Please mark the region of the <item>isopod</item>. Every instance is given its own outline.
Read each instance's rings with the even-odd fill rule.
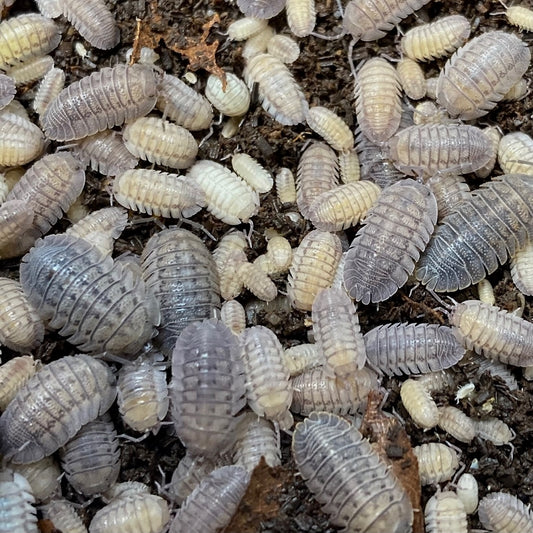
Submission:
[[[292,33],[297,37],[305,37],[309,35],[313,32],[316,22],[316,13],[315,0],[286,0],[286,9],[287,23]]]
[[[41,508],[44,517],[52,521],[55,527],[62,531],[67,531],[70,533],[87,533],[87,530],[80,517],[71,503],[64,499],[59,498],[51,501]]]
[[[161,424],[167,413],[169,407],[168,388],[166,378],[165,365],[161,363],[164,359],[162,355],[156,352],[146,357],[142,356],[131,363],[123,365],[119,372],[117,384],[117,402],[122,419],[125,424],[134,430],[143,433],[150,431],[157,433]]]
[[[300,48],[297,42],[289,36],[279,34],[272,37],[267,45],[267,52],[271,55],[279,59],[286,64],[290,64],[294,62],[299,58],[300,52]]]
[[[437,102],[448,110],[450,116],[468,120],[485,115],[500,101],[508,90],[519,81],[526,71],[531,61],[531,54],[526,44],[513,34],[497,31],[489,31],[473,39],[457,50],[447,62],[440,74],[437,89]]]
[[[309,218],[311,207],[320,195],[335,188],[338,183],[338,161],[335,152],[328,146],[324,143],[318,142],[313,142],[302,154],[299,161],[296,178],[296,201],[300,212],[304,218]]]
[[[482,526],[490,531],[501,533],[529,533],[533,532],[533,511],[515,496],[507,493],[499,492],[488,493],[479,503],[478,514]]]
[[[15,357],[0,366],[0,411],[4,411],[9,404],[18,392],[36,372],[40,368],[40,363],[36,362],[31,355],[26,355]]]
[[[248,88],[244,82],[234,74],[230,72],[225,72],[225,85],[219,76],[211,74],[207,80],[205,92],[206,97],[217,110],[227,116],[233,117],[244,115],[249,109],[251,98]]]
[[[452,174],[437,174],[429,179],[427,183],[435,196],[437,203],[439,221],[448,215],[462,202],[471,198],[470,189],[464,178],[460,175]]]
[[[62,467],[71,486],[77,491],[85,495],[91,495],[104,492],[110,488],[117,480],[121,466],[120,457],[120,450],[116,431],[109,415],[105,415],[84,425],[73,438],[68,441],[59,451]]]
[[[459,466],[459,457],[457,452],[453,448],[442,443],[432,442],[413,447],[413,451],[416,456],[418,461],[420,480],[422,485],[437,484],[443,481],[450,480]]]
[[[176,341],[172,358],[172,382],[170,388],[172,408],[172,416],[178,436],[187,449],[196,454],[212,457],[226,450],[233,444],[234,434],[238,421],[237,413],[245,406],[245,381],[243,364],[240,358],[240,348],[237,339],[223,323],[213,320],[192,323],[183,330]]]
[[[266,20],[253,17],[244,17],[233,22],[228,26],[227,31],[229,39],[237,41],[242,41],[254,36],[264,29],[268,24]]]
[[[403,405],[417,426],[426,429],[434,428],[439,422],[439,412],[436,404],[429,393],[419,381],[413,379],[409,379],[402,383],[400,390],[400,394]]]
[[[308,343],[292,346],[284,350],[283,358],[285,367],[289,370],[290,376],[293,377],[298,375],[317,366],[323,365],[324,361],[324,356],[318,349],[317,345]]]
[[[489,441],[496,446],[500,446],[508,444],[512,441],[515,436],[515,434],[507,424],[498,418],[490,417],[475,420],[475,425],[478,437]]]
[[[275,179],[276,191],[279,201],[283,204],[297,203],[296,202],[297,197],[295,180],[292,172],[288,168],[282,167],[276,174]]]
[[[487,304],[491,305],[495,305],[495,297],[493,288],[490,282],[486,279],[480,281],[477,285],[479,300]]]
[[[42,153],[44,146],[44,136],[40,129],[34,124],[27,119],[5,110],[0,113],[0,165],[5,166],[12,166],[23,165],[35,159]]]
[[[214,310],[220,307],[219,284],[216,266],[212,256],[202,240],[189,231],[177,227],[155,234],[148,240],[141,257],[141,266],[146,287],[153,293],[159,305],[161,314],[161,324],[158,335],[155,341],[166,356],[171,353],[179,333],[189,324],[212,316]]]
[[[506,364],[524,367],[533,365],[533,324],[507,311],[476,300],[470,300],[455,305],[450,314],[449,320],[455,331],[458,339],[468,349],[472,349],[490,359],[494,359]]]
[[[197,183],[179,175],[150,169],[130,169],[116,177],[113,183],[113,196],[120,205],[139,212],[170,218],[179,218],[193,216],[206,205],[206,197],[203,190]]]
[[[237,225],[243,222],[248,222],[250,218],[256,214],[259,207],[259,198],[257,193],[237,175],[217,162],[206,160],[199,160],[188,171],[188,176],[204,191],[207,204],[207,210],[226,224]]]
[[[38,115],[43,115],[45,111],[53,99],[58,96],[61,91],[63,90],[65,82],[65,72],[59,68],[53,68],[47,72],[39,85],[39,87],[33,101],[33,108]]]
[[[355,147],[347,151],[339,154],[338,159],[340,178],[343,184],[355,182],[361,180],[361,172],[359,158]]]
[[[306,120],[308,125],[313,131],[319,135],[334,149],[341,152],[345,152],[353,148],[354,144],[354,137],[348,125],[336,114],[327,108],[319,106],[314,106],[309,108]]]
[[[237,0],[237,4],[242,13],[250,17],[255,17],[261,19],[269,19],[274,17],[280,13],[285,7],[285,0]]]
[[[179,125],[190,131],[196,131],[209,128],[213,119],[213,111],[210,102],[202,95],[178,78],[169,74],[165,74],[160,82],[157,96],[156,107],[168,117]]]
[[[415,27],[406,32],[402,38],[400,44],[402,52],[408,57],[417,61],[427,61],[448,55],[453,52],[463,44],[469,38],[471,30],[470,23],[463,15],[451,15],[439,19],[429,24],[423,24]]]
[[[344,281],[348,294],[353,298],[365,304],[385,301],[404,285],[414,270],[415,264],[428,242],[437,218],[437,206],[435,198],[429,188],[410,179],[406,179],[391,186],[384,190],[368,213],[363,226],[358,232],[347,253],[344,271]]]
[[[176,514],[169,528],[169,533],[187,533],[193,531],[201,531],[205,533],[215,533],[224,528],[230,521],[246,491],[250,480],[250,474],[239,465],[221,467],[208,474],[188,497]]]
[[[462,502],[454,492],[450,491],[438,492],[430,498],[426,505],[424,513],[425,524],[427,533],[446,533],[449,531],[456,533],[467,533],[468,531],[466,511]]]
[[[190,132],[184,128],[180,126],[156,117],[140,117],[126,124],[123,130],[123,140],[126,147],[134,156],[150,162],[178,169],[182,169],[190,167],[194,161],[198,152],[198,144]]]
[[[437,226],[433,237],[418,263],[415,275],[429,289],[437,291],[453,291],[465,288],[480,281],[493,272],[526,244],[533,215],[533,179],[521,174],[509,174],[483,184],[479,189],[473,192],[471,198],[463,201]]]
[[[524,295],[531,296],[533,295],[533,243],[529,240],[525,247],[517,251],[511,258],[510,266],[511,268],[511,276],[515,285]]]
[[[222,322],[237,336],[243,332],[246,326],[246,316],[244,307],[236,300],[230,300],[223,303],[220,312]]]
[[[400,80],[393,66],[383,58],[372,58],[363,64],[356,74],[354,91],[355,97],[355,105],[357,120],[364,135],[372,142],[378,144],[385,142],[396,133],[400,125],[401,115]],[[349,7],[356,2],[352,0],[347,6],[344,21],[347,17]]]
[[[411,100],[419,100],[425,97],[426,93],[426,83],[423,70],[417,62],[409,57],[405,57],[400,60],[397,65],[396,68],[400,82],[404,92]]]
[[[533,11],[529,8],[525,6],[517,5],[507,7],[505,13],[507,20],[510,24],[518,27],[520,31],[525,31],[529,32],[533,31]]]
[[[12,78],[5,74],[0,74],[0,110],[6,107],[13,99],[16,93],[16,88],[14,82]]]
[[[333,525],[345,527],[345,531],[354,531],[384,533],[398,533],[410,531],[413,519],[413,511],[408,496],[388,466],[383,462],[357,429],[337,415],[321,412],[314,412],[306,419],[297,425],[294,431],[292,445],[292,453],[299,471],[309,488],[323,508],[330,516],[330,521]]]
[[[504,101],[518,101],[525,97],[529,93],[528,80],[524,78],[522,78],[506,92],[502,99]]]
[[[98,353],[106,351],[124,356],[135,354],[154,333],[154,325],[159,324],[159,311],[156,300],[146,289],[144,283],[129,270],[109,256],[103,256],[100,251],[85,240],[71,235],[51,235],[37,243],[23,259],[20,268],[20,282],[30,301],[50,329],[57,330],[73,344],[88,353]]]
[[[459,478],[456,485],[456,493],[458,497],[462,502],[465,510],[467,514],[472,514],[477,508],[479,499],[478,496],[478,484],[474,476],[469,473],[464,473]]]
[[[301,88],[295,80],[285,64],[278,59],[268,54],[263,53],[250,58],[244,71],[244,76],[249,88],[255,83],[259,83],[259,97],[262,102],[263,109],[278,122],[283,125],[296,125],[305,121],[308,106]]]
[[[242,49],[242,56],[245,61],[247,61],[254,57],[267,51],[268,44],[273,36],[275,35],[275,31],[272,27],[268,25],[260,31],[260,32],[248,39]]]
[[[0,443],[1,453],[14,463],[28,463],[37,461],[55,452],[80,430],[82,426],[108,410],[115,398],[114,377],[107,365],[89,356],[83,355],[67,356],[50,363],[31,378],[17,394],[0,418],[1,439]]]
[[[258,193],[267,193],[272,189],[273,183],[273,179],[270,173],[256,160],[249,155],[244,153],[237,153],[232,156],[232,167],[235,173],[239,175],[254,190]]]
[[[33,505],[35,501],[28,481],[20,474],[8,469],[3,469],[0,473],[0,515],[1,519],[0,532],[5,533],[38,533],[36,511]]]
[[[429,100],[426,100],[416,105],[413,114],[413,119],[414,125],[439,124],[446,124],[454,122],[449,116],[447,112],[443,109],[438,107],[435,103]]]
[[[497,159],[498,158],[499,146],[502,136],[501,129],[497,126],[489,126],[482,130],[485,135],[489,140],[491,145],[490,153],[490,157],[489,161],[480,168],[475,171],[477,177],[484,178],[488,177],[493,170]],[[505,171],[504,171],[504,173],[510,173]]]
[[[31,487],[33,496],[37,502],[47,501],[61,492],[60,482],[62,475],[59,466],[53,457],[49,456],[38,461],[26,464],[15,464],[9,463],[9,468],[25,477]]]
[[[520,173],[529,175],[533,175],[533,138],[525,133],[517,131],[512,133],[507,134],[502,137],[498,146],[498,162],[504,173]]]
[[[17,245],[27,230],[31,228],[34,216],[33,212],[27,201],[21,200],[10,200],[5,202],[0,205],[0,258],[4,259],[10,257],[21,255],[24,251],[24,246]]]
[[[321,290],[331,286],[342,255],[342,247],[339,237],[334,234],[317,230],[313,230],[306,235],[294,253],[291,267],[289,271],[287,293],[292,306],[300,310],[310,311],[316,296]]]
[[[245,329],[240,338],[243,349],[243,357],[246,379],[246,394],[249,406],[259,415],[278,423],[281,430],[288,430],[293,424],[293,418],[289,410],[292,400],[293,392],[289,377],[289,373],[283,363],[283,348],[275,333],[263,326],[256,326]]]
[[[394,323],[376,327],[364,335],[367,357],[369,365],[378,372],[389,376],[405,374],[409,375],[439,371],[453,366],[463,357],[465,350],[458,342],[451,328],[432,324],[418,324]]]
[[[273,234],[268,237],[267,248],[267,253],[257,257],[253,264],[259,264],[262,270],[269,275],[276,275],[287,272],[292,262],[293,251],[290,242],[284,237],[278,234],[274,230]]]
[[[43,78],[54,66],[54,59],[50,56],[47,55],[42,57],[32,58],[21,64],[11,68],[8,70],[8,74],[14,81],[16,86],[22,86]]]
[[[47,138],[64,141],[79,139],[122,124],[149,113],[155,105],[158,93],[158,80],[151,66],[136,64],[130,66],[119,64],[112,68],[106,67],[85,77],[62,90],[50,104],[42,116],[42,122]]]
[[[438,407],[439,415],[438,426],[459,441],[469,444],[476,435],[477,431],[475,422],[458,408],[452,406]]]

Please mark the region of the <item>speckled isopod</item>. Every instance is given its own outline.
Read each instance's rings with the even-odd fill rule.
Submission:
[[[433,442],[413,447],[413,451],[417,458],[419,468],[420,480],[422,485],[436,484],[451,479],[455,472],[459,466],[459,457],[457,452],[452,448],[443,443]]]
[[[314,0],[286,0],[286,9],[287,23],[292,33],[297,37],[306,37],[313,31],[316,23],[316,9]]]

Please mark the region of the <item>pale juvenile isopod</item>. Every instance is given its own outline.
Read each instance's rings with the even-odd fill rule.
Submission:
[[[156,107],[166,116],[181,126],[190,131],[196,131],[209,128],[213,119],[213,111],[210,102],[202,95],[178,78],[169,74],[165,74],[160,82],[157,97]]]
[[[205,195],[200,186],[183,176],[150,169],[131,169],[117,176],[113,183],[113,196],[118,203],[127,208],[143,213],[170,218],[179,218],[193,216],[206,204]]]
[[[437,103],[446,108],[450,116],[468,120],[485,115],[500,101],[508,90],[519,81],[526,71],[531,61],[531,54],[526,44],[513,34],[497,31],[489,31],[473,39],[457,50],[447,62],[439,77],[437,92]]]
[[[237,274],[238,269],[243,262],[247,262],[245,251],[248,246],[247,238],[242,231],[231,230],[223,236],[213,254],[216,267],[220,280],[220,292],[223,299],[228,300],[236,298],[242,290],[243,286],[242,280]]]
[[[22,475],[9,469],[4,469],[0,471],[0,515],[1,519],[0,528],[0,533],[38,533],[36,510],[33,505],[35,500],[28,482]]]
[[[37,158],[43,150],[44,146],[44,136],[40,129],[34,124],[28,120],[13,113],[3,110],[0,116],[0,166],[14,166],[23,165]]]
[[[345,527],[344,531],[352,531],[386,533],[404,533],[411,529],[413,518],[413,510],[407,494],[391,470],[372,448],[368,440],[364,439],[359,431],[345,420],[336,415],[323,412],[312,412],[309,417],[297,425],[293,435],[292,446],[292,453],[299,471],[309,488],[330,518],[330,524]]]
[[[0,366],[0,411],[4,411],[9,404],[18,392],[36,372],[39,368],[40,364],[34,360],[32,356],[25,355],[13,358]]]
[[[215,470],[205,477],[189,496],[178,511],[170,525],[169,533],[188,533],[194,531],[205,533],[216,533],[228,525],[247,489],[250,479],[250,475],[243,467],[236,466],[224,466]]]
[[[433,102],[429,100],[426,100],[416,105],[413,114],[413,119],[414,125],[439,124],[446,124],[456,122],[450,118],[448,114],[444,109],[440,108]]]
[[[50,329],[57,330],[73,344],[88,353],[100,353],[104,351],[124,356],[136,354],[154,333],[154,325],[159,324],[159,311],[156,300],[145,287],[144,282],[119,262],[114,262],[110,256],[103,256],[99,250],[83,239],[69,235],[51,235],[37,243],[23,259],[20,268],[21,284],[30,301]]]
[[[237,225],[247,221],[256,214],[259,207],[259,195],[243,179],[220,164],[210,160],[198,160],[188,171],[188,176],[204,191],[207,204],[207,210],[226,224]]]
[[[334,149],[341,152],[345,152],[353,148],[354,144],[354,140],[353,133],[345,122],[336,114],[327,108],[319,106],[309,107],[306,119],[308,125],[313,131],[319,135]]]
[[[368,213],[363,225],[352,242],[346,257],[344,272],[344,281],[347,292],[353,298],[366,304],[384,301],[391,297],[401,287],[405,284],[415,268],[415,263],[426,246],[432,233],[437,217],[437,205],[433,194],[428,187],[410,179],[406,179],[392,185],[383,191]]]
[[[533,138],[525,133],[517,131],[505,135],[502,137],[498,146],[498,162],[504,173],[520,173],[529,175],[533,175]]]
[[[31,83],[44,77],[54,66],[54,59],[50,56],[46,55],[41,57],[33,58],[29,59],[23,63],[9,69],[7,73],[14,81],[16,86],[22,86]]]
[[[286,0],[286,9],[287,23],[292,33],[297,37],[305,37],[309,35],[313,32],[316,22],[316,11],[315,0]]]
[[[306,235],[294,253],[291,267],[289,271],[287,293],[292,306],[298,310],[310,311],[316,296],[321,290],[331,286],[342,255],[342,247],[339,237],[335,234],[317,230],[313,230]]]
[[[47,138],[64,141],[79,139],[119,125],[149,113],[155,105],[158,91],[158,80],[156,74],[151,66],[136,64],[130,66],[119,64],[112,68],[106,67],[73,83],[61,91],[48,107],[42,117],[42,122]]]
[[[388,143],[391,158],[398,169],[408,175],[420,175],[431,176],[438,173],[447,173],[456,172],[462,174],[472,172],[486,164],[491,156],[491,143],[482,130],[473,126],[448,124],[444,125],[427,124],[419,126],[415,125],[398,132]]]
[[[396,323],[378,326],[364,335],[368,364],[378,372],[388,375],[415,374],[422,374],[441,370],[452,367],[463,357],[465,350],[458,342],[451,328],[432,324],[418,324]]]
[[[458,408],[452,406],[438,407],[439,415],[438,426],[453,437],[461,442],[470,443],[477,433],[475,422]]]
[[[417,458],[419,470],[420,480],[422,485],[438,484],[439,482],[450,480],[459,466],[459,457],[457,451],[443,443],[432,442],[413,447],[413,451]]]
[[[33,108],[38,115],[43,115],[45,111],[53,99],[58,96],[61,91],[63,90],[65,82],[65,72],[59,68],[53,68],[47,72],[39,85],[39,87],[33,101]]]
[[[474,513],[477,508],[479,499],[478,496],[478,484],[474,476],[469,473],[464,473],[459,478],[456,484],[456,493],[458,497],[462,502],[465,510],[468,515]]]
[[[316,344],[305,343],[286,348],[283,355],[284,365],[289,371],[291,378],[317,366],[323,365],[324,361],[324,356],[318,349]]]
[[[138,158],[131,153],[126,147],[123,141],[121,134],[113,130],[106,130],[87,137],[72,145],[71,150],[83,164],[90,165],[92,169],[106,176],[115,176],[133,168],[137,166],[138,162]]]
[[[258,415],[278,423],[281,430],[288,430],[293,424],[293,418],[289,410],[292,400],[293,393],[291,384],[289,380],[289,373],[283,362],[283,348],[275,333],[263,326],[255,326],[245,329],[240,339],[243,350],[243,357],[246,379],[246,395],[249,405]]]
[[[429,179],[427,183],[435,196],[437,203],[439,221],[447,216],[462,202],[471,198],[470,189],[464,178],[460,175],[450,174],[437,174]]]
[[[305,122],[308,105],[302,90],[284,63],[269,54],[259,54],[249,59],[244,71],[244,77],[250,89],[257,82],[259,86],[259,98],[265,111],[275,120],[283,125],[295,125]]]
[[[354,93],[355,97],[355,107],[358,124],[363,134],[372,142],[378,144],[385,142],[399,129],[401,117],[401,87],[400,80],[393,66],[383,58],[371,58],[356,72]],[[345,21],[350,4],[354,4],[353,0],[348,5],[345,14]]]
[[[269,19],[274,17],[280,13],[285,7],[285,0],[237,0],[237,4],[242,13],[250,17],[254,17],[262,19]]]
[[[338,159],[340,178],[342,182],[346,184],[358,181],[361,179],[361,172],[359,158],[355,147],[347,151],[339,154]]]
[[[172,382],[170,388],[172,416],[178,437],[191,453],[212,457],[226,450],[232,445],[238,421],[236,414],[245,406],[245,379],[240,347],[237,339],[223,323],[215,320],[206,320],[192,323],[183,330],[177,339],[172,358]]]
[[[61,487],[60,482],[62,475],[59,466],[53,457],[49,456],[38,461],[26,464],[16,464],[8,463],[9,468],[25,477],[31,487],[33,496],[37,502],[47,501],[61,492]]]
[[[161,324],[155,342],[166,356],[171,353],[179,333],[190,323],[213,316],[213,311],[220,306],[219,283],[215,263],[211,254],[200,238],[185,229],[172,228],[153,235],[146,244],[141,257],[141,266],[146,287],[153,293],[159,305],[161,314]]]
[[[25,61],[31,58],[44,55],[56,48],[61,39],[61,32],[59,27],[50,19],[37,14],[31,13],[10,18],[0,23],[0,69],[5,69],[9,67]]]
[[[455,493],[451,491],[438,492],[429,499],[426,505],[424,513],[425,524],[427,533],[445,533],[452,531],[455,533],[468,533],[467,516],[463,503]]]
[[[127,486],[123,488],[116,485],[118,493],[108,505],[96,512],[89,526],[89,533],[116,533],[120,531],[134,531],[138,533],[162,533],[170,520],[170,516],[168,504],[163,498],[149,493],[149,489],[135,486],[131,488]]]
[[[0,258],[4,259],[20,255],[24,252],[23,246],[19,248],[16,244],[23,236],[25,232],[31,228],[34,216],[34,212],[25,200],[9,200],[0,205]]]
[[[490,282],[486,279],[480,281],[477,285],[478,293],[479,300],[487,304],[491,305],[495,305],[495,297],[493,288]]]
[[[13,99],[16,93],[16,88],[14,82],[14,80],[5,74],[0,74],[0,109],[2,109],[10,103]]]
[[[427,429],[433,428],[438,424],[439,418],[439,412],[436,404],[429,393],[419,381],[413,379],[409,379],[402,383],[400,390],[401,399],[404,407],[411,417],[416,425],[422,428]]]
[[[241,419],[238,427],[236,431],[237,435],[233,450],[233,463],[244,468],[251,473],[258,465],[263,457],[267,465],[271,467],[281,466],[281,456],[279,430],[276,430],[271,422],[263,418],[259,418],[254,412],[247,412]]]
[[[300,48],[297,42],[289,36],[279,34],[272,37],[267,45],[267,52],[271,55],[279,59],[286,64],[290,64],[294,62],[299,58],[300,52]]]
[[[287,272],[292,262],[293,251],[290,242],[284,237],[273,231],[270,235],[266,235],[268,240],[267,245],[267,252],[254,260],[254,264],[259,264],[262,270],[266,272],[269,275],[276,275]]]
[[[230,300],[223,303],[220,312],[221,321],[237,336],[243,332],[246,326],[246,315],[244,307],[236,300]]]
[[[341,415],[352,414],[364,407],[369,392],[378,388],[376,374],[367,367],[354,372],[345,379],[328,377],[322,366],[318,366],[296,376],[292,379],[293,399],[291,411],[298,414],[308,415],[313,411],[325,411]]]
[[[528,80],[526,78],[522,78],[506,92],[502,99],[504,101],[518,101],[520,100],[529,94]]]
[[[471,30],[470,23],[467,18],[461,15],[450,15],[439,19],[429,24],[423,24],[415,27],[406,32],[402,38],[400,44],[403,54],[412,59],[418,61],[426,61],[449,55],[462,45],[469,37]]]
[[[529,240],[525,247],[515,253],[511,258],[510,266],[511,268],[511,275],[513,282],[523,295],[533,296],[533,243]]]
[[[160,57],[152,48],[143,46],[141,48],[136,62],[147,65],[154,65],[158,61]],[[134,50],[130,47],[126,52],[125,57],[126,63],[131,63]]]
[[[452,389],[455,383],[453,375],[450,371],[444,369],[443,371],[431,372],[424,374],[417,378],[418,383],[423,386],[424,389],[430,393],[448,391]]]
[[[116,431],[110,418],[107,414],[84,425],[73,438],[68,441],[59,451],[62,467],[68,481],[73,488],[84,495],[91,495],[103,492],[109,489],[117,480],[121,466],[120,457],[120,450]]]
[[[127,148],[134,156],[150,162],[178,169],[188,168],[192,165],[198,152],[198,145],[195,139],[187,129],[157,117],[140,117],[128,123],[123,130],[123,141]]]
[[[39,345],[42,341],[44,336],[44,326],[38,314],[25,295],[19,282],[11,279],[2,277],[0,280],[0,294],[2,294],[2,299],[0,302],[0,344],[4,345],[18,352],[28,352]]]
[[[163,355],[156,352],[147,356],[141,356],[133,362],[123,365],[118,374],[117,389],[117,402],[124,424],[136,431],[143,433],[150,431],[157,432],[168,411],[169,406],[168,389]]]
[[[269,302],[275,299],[277,295],[277,288],[273,281],[269,278],[267,274],[260,264],[254,263],[250,263],[246,261],[238,263],[236,275],[244,287],[251,291],[259,299]]]
[[[327,288],[320,292],[314,300],[312,308],[313,333],[318,350],[322,352],[325,360],[324,365],[324,370],[330,377],[349,378],[356,370],[360,370],[364,366],[366,359],[365,343],[360,329],[359,321],[355,305],[343,289]]]
[[[334,189],[338,183],[338,162],[336,154],[327,144],[319,142],[313,142],[305,150],[302,154],[298,163],[296,179],[296,201],[300,212],[304,218],[309,218],[311,207],[318,197],[323,193]]]
[[[415,60],[405,57],[400,60],[397,65],[396,68],[401,85],[405,94],[412,100],[419,100],[425,97],[426,93],[426,82],[422,68],[420,66]]]
[[[479,503],[478,514],[482,526],[490,531],[500,533],[533,533],[533,513],[530,508],[515,496],[507,493],[499,492],[488,493]]]
[[[57,3],[60,6],[61,12],[65,17],[91,45],[99,49],[107,50],[113,48],[119,43],[120,37],[120,33],[115,21],[114,17],[104,0],[61,0]]]
[[[508,6],[505,13],[507,20],[510,24],[518,27],[520,31],[524,31],[529,32],[533,31],[533,10],[525,6],[520,5]]]
[[[296,199],[297,197],[295,180],[292,172],[287,168],[283,167],[276,173],[275,180],[276,191],[279,201],[284,204],[296,203]]]
[[[369,210],[376,202],[381,192],[381,188],[371,181],[361,180],[335,187],[320,194],[310,206],[308,217],[316,228],[325,231],[339,231],[357,225],[360,220],[364,219]]]
[[[242,41],[254,36],[264,29],[268,24],[267,20],[253,17],[244,17],[232,22],[227,28],[228,38],[237,41]]]
[[[210,74],[206,84],[205,93],[206,97],[217,110],[227,116],[234,117],[244,115],[249,109],[251,98],[248,88],[243,81],[231,72],[225,72],[225,86],[219,75]]]
[[[510,443],[516,435],[507,424],[498,418],[490,417],[475,420],[475,425],[478,437],[489,441],[496,446],[502,446]]]
[[[267,51],[267,46],[271,39],[275,34],[275,30],[271,26],[267,26],[257,34],[248,39],[244,45],[242,49],[242,56],[245,61],[247,61],[254,57]]]
[[[434,235],[419,262],[415,274],[417,279],[433,291],[453,291],[462,289],[479,282],[498,268],[499,264],[503,264],[527,243],[530,231],[529,227],[533,216],[533,178],[518,174],[508,174],[484,184],[472,194],[471,198],[460,203],[436,228]]]
[[[49,502],[40,508],[44,518],[52,521],[55,527],[61,531],[67,531],[70,533],[87,533],[87,530],[80,517],[71,503],[64,499],[58,498]]]
[[[273,179],[270,173],[256,160],[249,155],[244,153],[237,153],[232,156],[232,167],[235,173],[239,175],[254,190],[258,193],[267,193],[272,189],[273,183]]]
[[[1,453],[14,463],[25,463],[34,462],[55,452],[80,430],[82,426],[108,410],[115,398],[116,393],[112,372],[106,364],[86,355],[64,357],[50,363],[31,378],[28,382],[17,394],[0,418],[1,439],[0,443]]]
[[[470,300],[455,305],[450,314],[449,320],[455,331],[458,339],[468,349],[472,349],[490,359],[494,359],[506,364],[524,367],[533,365],[533,324],[507,311],[476,300]]]

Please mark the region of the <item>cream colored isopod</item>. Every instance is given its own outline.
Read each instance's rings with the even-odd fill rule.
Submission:
[[[205,91],[205,96],[217,110],[225,115],[232,117],[244,115],[248,110],[251,98],[248,88],[244,82],[234,74],[226,71],[225,76],[226,87],[220,77],[212,74],[208,78]]]

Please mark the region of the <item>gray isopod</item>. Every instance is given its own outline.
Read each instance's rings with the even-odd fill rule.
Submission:
[[[100,353],[104,351],[121,355],[133,355],[154,335],[154,328],[159,322],[159,310],[155,298],[145,288],[144,282],[118,262],[114,262],[110,256],[104,256],[86,240],[70,235],[51,235],[39,241],[23,259],[20,268],[21,285],[39,314],[51,329],[57,330],[73,344],[88,353]]]
[[[432,290],[448,292],[463,289],[480,281],[493,272],[511,256],[525,245],[530,234],[530,228],[533,217],[533,178],[518,174],[509,174],[484,184],[475,192],[469,200],[465,200],[437,226],[435,233],[419,262],[415,274],[417,279]]]
[[[87,355],[65,356],[49,364],[31,378],[28,382],[17,394],[0,418],[0,452],[14,463],[25,463],[34,462],[55,452],[77,433],[82,426],[108,410],[115,398],[114,377],[107,365]]]
[[[72,439],[71,439],[59,450],[62,467],[71,486],[77,491],[85,495],[91,495],[107,491],[117,480],[121,466],[120,457],[120,449],[116,431],[108,414],[85,424]]]
[[[418,324],[397,323],[378,326],[364,335],[368,364],[377,371],[386,375],[419,374],[442,370],[453,366],[463,357],[465,350],[457,340],[451,328],[432,324]]]
[[[33,505],[35,501],[28,481],[20,474],[8,469],[0,471],[0,533],[38,533],[36,510]]]
[[[5,74],[0,74],[0,109],[2,109],[10,103],[13,99],[16,93],[16,89],[14,81],[11,77]]]
[[[437,102],[448,110],[449,116],[470,120],[487,114],[522,77],[528,68],[531,60],[531,54],[526,43],[513,34],[500,31],[489,31],[473,39],[457,50],[447,62],[439,77],[437,88]]]
[[[226,526],[230,521],[246,491],[250,480],[250,474],[243,468],[239,466],[224,466],[215,470],[205,477],[199,485],[190,495],[177,513],[169,529],[169,533],[187,533],[193,531],[201,531],[205,533],[216,533]]]
[[[172,358],[172,369],[173,375],[170,391],[172,406],[172,416],[178,436],[185,446],[193,453],[213,457],[233,445],[234,433],[239,419],[235,416],[245,404],[245,381],[243,364],[240,358],[240,349],[237,339],[223,323],[215,320],[196,321],[186,327],[177,339]]]
[[[349,295],[364,304],[379,302],[386,300],[405,284],[415,268],[415,263],[426,246],[432,233],[437,217],[437,204],[432,192],[425,186],[410,179],[406,179],[385,189],[368,213],[363,226],[358,232],[347,253],[344,271],[344,283]]]
[[[144,248],[141,258],[141,266],[146,286],[154,295],[159,305],[161,314],[161,325],[156,341],[165,355],[170,354],[181,331],[190,323],[213,316],[213,311],[220,307],[219,284],[217,270],[213,258],[202,240],[192,233],[184,229],[172,228],[161,232],[151,237]]]
[[[482,526],[490,531],[500,533],[533,533],[533,511],[514,495],[501,492],[494,492],[487,495],[479,502],[478,515]]]
[[[388,466],[381,460],[368,441],[364,439],[357,429],[338,416],[322,412],[312,412],[309,417],[297,425],[293,435],[292,451],[297,467],[309,488],[326,513],[330,515],[330,522],[334,525],[343,526],[345,531],[372,533],[406,533],[411,530],[413,512],[408,496]]]
[[[42,117],[42,122],[46,135],[51,139],[63,141],[78,139],[100,132],[149,113],[156,103],[157,95],[158,79],[152,67],[139,64],[128,66],[120,64],[112,68],[106,67],[83,78],[64,89],[50,104]]]

